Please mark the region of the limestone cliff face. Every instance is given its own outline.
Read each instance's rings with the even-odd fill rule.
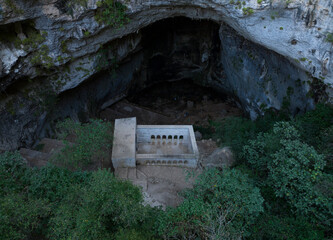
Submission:
[[[332,101],[333,93],[333,43],[328,40],[333,32],[333,2],[329,0],[248,0],[244,1],[222,0],[125,0],[121,2],[127,7],[129,22],[119,29],[95,22],[97,0],[88,0],[84,6],[74,5],[69,12],[64,0],[0,1],[0,149],[14,149],[20,146],[33,144],[39,136],[48,134],[46,130],[53,120],[67,116],[78,116],[79,112],[91,112],[93,104],[97,109],[107,101],[127,94],[132,85],[149,85],[150,70],[145,68],[151,59],[159,55],[163,58],[171,55],[156,49],[143,50],[145,34],[141,30],[157,21],[174,17],[185,17],[196,20],[213,20],[219,29],[209,31],[212,37],[204,39],[196,46],[200,48],[194,57],[189,57],[183,61],[173,55],[173,60],[163,61],[169,64],[176,61],[180,74],[172,76],[174,79],[202,75],[202,83],[219,88],[236,96],[243,107],[254,118],[266,108],[272,107],[280,110],[283,101],[288,99],[292,112],[313,108],[314,97],[318,98],[328,96],[328,101]],[[108,70],[116,58],[118,67],[116,77]],[[214,37],[212,31],[217,31],[219,46],[210,45]],[[50,103],[57,112],[50,115]],[[176,36],[194,35],[182,32]],[[184,67],[185,62],[192,67]],[[164,39],[156,39],[162,43]]]

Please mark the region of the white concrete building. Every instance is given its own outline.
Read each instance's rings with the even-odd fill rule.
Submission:
[[[114,135],[112,157],[112,161],[114,168],[127,167],[136,167],[137,164],[142,165],[159,165],[187,167],[195,168],[197,165],[199,154],[193,129],[192,125],[136,125],[136,118],[125,118],[123,119],[116,119],[114,127]]]

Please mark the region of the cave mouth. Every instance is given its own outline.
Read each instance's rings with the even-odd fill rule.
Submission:
[[[126,99],[104,111],[100,114],[102,118],[112,121],[119,116],[126,117],[137,117],[138,124],[177,124],[208,125],[211,120],[219,120],[228,116],[237,116],[243,113],[234,95],[222,88],[216,88],[213,83],[225,78],[223,71],[223,66],[220,62],[221,42],[219,35],[219,24],[209,20],[194,20],[184,17],[176,17],[158,21],[140,30],[141,40],[136,52],[125,61],[125,65],[134,60],[136,55],[140,55],[142,61],[134,73],[126,93]],[[161,119],[156,119],[158,115],[151,117],[146,110],[152,111],[160,114]]]
[[[94,50],[83,56],[79,54],[70,61],[60,66],[57,73],[46,76],[40,76],[35,83],[30,83],[25,76],[19,79],[9,90],[10,96],[1,96],[6,103],[2,116],[3,130],[6,134],[0,143],[0,149],[16,149],[22,146],[32,146],[44,137],[52,137],[55,133],[56,123],[64,119],[69,118],[83,122],[96,117],[107,108],[127,97],[130,103],[131,98],[145,89],[154,86],[164,87],[172,82],[186,81],[190,80],[196,85],[209,87],[220,95],[222,104],[224,99],[233,99],[246,115],[254,119],[265,113],[267,109],[279,110],[283,107],[283,103],[288,103],[289,113],[302,112],[315,108],[308,73],[292,64],[291,60],[249,40],[244,38],[231,27],[221,22],[217,23],[211,20],[195,20],[184,17],[175,17],[161,20],[140,29],[131,29],[134,31],[120,38],[119,30],[102,32],[97,34],[111,34],[103,40],[108,41],[102,46],[95,44],[101,40],[98,36],[88,36],[79,44],[92,46]],[[66,83],[54,96],[45,91],[45,78],[49,79],[51,83]],[[37,35],[37,30],[28,22],[23,24],[23,34]],[[201,95],[199,103],[203,100],[204,95],[197,90],[193,90],[193,95]],[[72,40],[69,49],[79,40]],[[185,98],[184,102],[193,101],[196,106],[196,102]],[[21,85],[21,82],[28,82],[27,85]],[[159,99],[150,99],[151,103]],[[2,29],[8,33],[9,29]],[[80,49],[75,47],[75,52]],[[140,22],[141,26],[146,23]],[[25,106],[21,107],[23,101]],[[220,111],[215,107],[216,112]]]
[[[140,48],[143,56],[143,60],[140,70],[134,75],[131,87],[129,93],[135,92],[139,89],[161,82],[168,81],[177,81],[187,79],[193,79],[197,84],[205,86],[210,84],[207,78],[221,77],[223,73],[223,69],[222,65],[216,66],[220,61],[221,41],[219,37],[219,25],[211,20],[194,20],[184,17],[175,17],[158,21],[140,30],[141,38]],[[219,73],[215,75],[217,67]]]
[[[62,94],[58,106],[59,111],[52,121],[57,121],[66,118],[78,119],[83,122],[95,117],[112,121],[117,118],[137,117],[138,124],[177,124],[208,125],[210,120],[218,120],[230,116],[248,116],[252,119],[256,119],[268,109],[279,110],[284,102],[289,102],[289,109],[304,111],[311,109],[312,99],[307,96],[307,85],[308,77],[306,73],[292,65],[289,60],[274,52],[250,41],[241,36],[229,26],[209,20],[195,20],[184,17],[175,17],[161,20],[154,23],[122,38],[111,41],[102,47],[105,51],[103,58],[109,65],[109,69],[101,70],[79,86]],[[205,106],[208,100],[211,105]]]
[[[158,21],[142,29],[137,33],[140,37],[139,43],[128,57],[123,60],[124,64],[119,71],[120,75],[118,80],[122,81],[118,86],[118,90],[125,92],[125,95],[130,96],[150,86],[163,82],[170,82],[191,79],[195,84],[210,87],[221,94],[237,101],[243,110],[251,119],[255,119],[269,109],[280,110],[287,101],[290,114],[295,114],[299,111],[304,112],[313,108],[313,101],[308,95],[309,88],[307,84],[309,78],[306,72],[296,67],[285,57],[262,46],[247,40],[225,23],[217,23],[211,20],[195,20],[184,17],[174,17]],[[128,79],[127,83],[123,84],[123,79]]]

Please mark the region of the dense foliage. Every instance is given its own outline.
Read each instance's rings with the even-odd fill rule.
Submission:
[[[140,189],[127,182],[116,179],[109,170],[98,170],[93,172],[75,171],[51,165],[37,169],[28,167],[17,152],[6,152],[0,155],[0,239],[114,239],[119,240],[170,239],[330,239],[333,235],[333,177],[332,173],[333,129],[333,108],[323,105],[318,105],[316,110],[292,118],[285,115],[268,114],[257,121],[251,121],[244,118],[232,118],[212,125],[206,136],[221,140],[221,145],[230,145],[237,154],[237,165],[230,169],[211,169],[203,171],[196,179],[193,188],[183,192],[184,202],[175,208],[168,208],[164,211],[144,205]],[[69,121],[61,124],[65,138],[74,137],[76,145],[68,145],[64,152],[60,154],[64,162],[74,159],[79,162],[89,162],[94,156],[94,148],[90,144],[97,144],[102,150],[104,146],[110,147],[110,141],[104,133],[111,130],[110,126],[99,121],[93,121],[89,124],[82,125]]]
[[[255,182],[265,200],[265,212],[258,218],[258,222],[253,226],[251,236],[255,239],[259,238],[272,239],[322,239],[326,236],[332,236],[333,214],[333,184],[332,180],[333,152],[333,108],[327,105],[319,104],[315,110],[299,116],[293,117],[268,113],[264,117],[252,122],[243,118],[228,119],[221,123],[211,123],[215,130],[213,137],[222,139],[222,145],[229,145],[237,152],[238,164],[237,168],[247,172]]]
[[[118,28],[123,26],[123,25],[129,21],[128,16],[127,18],[126,11],[127,7],[117,0],[101,0],[97,2],[97,4],[98,8],[95,17],[96,21],[100,23],[103,23],[110,26]]]
[[[56,156],[54,160],[55,162],[72,169],[81,168],[86,166],[92,163],[93,159],[97,159],[103,161],[104,158],[108,158],[112,143],[112,135],[113,129],[111,123],[100,121],[102,120],[91,120],[91,123],[82,124],[75,122],[72,120],[68,119],[63,122],[60,122],[57,127],[61,130],[60,138],[66,140],[67,137],[72,137],[75,144],[66,141],[66,146],[61,153]]]
[[[1,239],[39,239],[46,236],[50,239],[120,239],[128,233],[124,233],[124,229],[128,229],[129,234],[149,236],[148,226],[152,224],[156,210],[142,206],[142,197],[139,189],[128,182],[117,180],[109,170],[100,170],[93,172],[74,172],[50,165],[39,169],[29,169],[17,153],[6,153],[0,156],[1,167],[0,172],[2,186],[7,186],[2,191],[0,197],[0,233]]]
[[[314,188],[323,176],[323,169],[325,165],[324,156],[319,154],[313,147],[301,142],[299,133],[290,123],[284,122],[277,122],[274,126],[271,132],[263,134],[259,134],[255,140],[250,140],[248,145],[244,146],[244,154],[247,158],[248,162],[254,170],[258,172],[258,175],[262,177],[263,182],[274,191],[275,196],[286,200],[293,210],[304,217],[315,218],[322,220],[328,219],[332,214],[329,204],[329,200]]]
[[[263,212],[263,199],[258,188],[254,186],[253,182],[249,179],[247,175],[236,169],[226,170],[221,174],[217,169],[211,169],[206,171],[197,178],[193,188],[184,193],[185,200],[178,208],[170,209],[159,218],[159,233],[166,238],[173,238],[180,239],[186,237],[186,239],[195,239],[200,236],[200,239],[212,239],[235,238],[249,234],[249,228],[254,222],[260,213]]]
[[[146,217],[150,215],[152,210],[141,205],[142,197],[139,189],[128,182],[123,182],[115,179],[109,171],[103,170],[93,172],[87,184],[81,185],[72,185],[70,191],[64,199],[60,203],[50,220],[50,224],[52,228],[49,235],[51,239],[113,239],[122,228],[131,229],[140,231]]]

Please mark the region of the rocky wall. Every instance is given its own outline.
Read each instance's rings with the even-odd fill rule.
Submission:
[[[152,83],[153,79],[162,77],[156,75],[156,66],[145,67],[150,62],[164,64],[174,67],[164,69],[172,74],[162,80],[173,80],[196,77],[202,84],[213,86],[238,98],[244,109],[254,118],[268,107],[280,109],[283,102],[289,102],[289,108],[294,113],[312,108],[314,98],[332,101],[333,66],[333,45],[329,38],[333,32],[333,3],[329,0],[294,0],[290,1],[278,0],[249,0],[245,1],[215,0],[166,0],[162,1],[134,0],[121,1],[128,7],[126,13],[131,21],[120,28],[115,28],[99,23],[95,20],[97,0],[88,0],[84,6],[76,5],[71,9],[66,8],[63,0],[8,1],[2,0],[0,6],[0,150],[15,149],[21,146],[30,146],[41,136],[49,134],[51,121],[66,116],[79,117],[79,112],[90,114],[92,106],[100,107],[129,92]],[[193,55],[185,56],[184,61],[179,61],[179,56],[152,55],[149,49],[145,51],[140,30],[157,21],[179,16],[195,19],[211,20],[221,27],[218,36],[221,43],[216,47],[200,41],[198,51]],[[119,66],[115,77],[111,79],[115,65]],[[321,90],[317,92],[312,88],[319,85]],[[88,97],[92,103],[87,104]],[[186,46],[185,42],[179,45]]]

